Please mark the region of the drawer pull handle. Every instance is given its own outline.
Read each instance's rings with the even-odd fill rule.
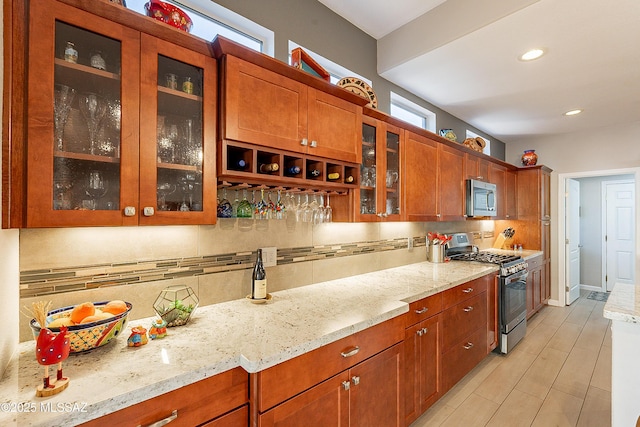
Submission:
[[[467,344],[462,347],[466,350],[472,349],[470,348],[474,347],[474,344],[470,342],[467,343]]]
[[[427,312],[428,311],[428,307],[423,307],[423,308],[416,310],[415,311],[416,314],[423,314]]]
[[[360,379],[360,377],[358,376],[354,376],[353,378],[352,376],[352,381],[353,385],[359,385]]]
[[[355,346],[354,348],[346,352],[341,352],[342,357],[346,358],[349,357],[356,355],[359,351],[360,350],[358,346]]]
[[[428,328],[422,328],[418,330],[417,333],[418,336],[421,336],[427,333],[428,333]]]
[[[461,291],[464,293],[469,293],[473,292],[474,289],[472,288],[468,288]]]
[[[154,423],[150,424],[144,427],[160,427],[164,426],[177,419],[178,415],[177,410],[173,410],[172,414],[169,416]],[[140,424],[138,427],[142,427]]]
[[[462,310],[465,312],[470,312],[474,309],[473,308],[472,306],[469,306],[465,308]]]
[[[350,382],[348,381],[344,381],[343,380],[342,385],[344,389],[345,390],[349,390],[350,388]]]

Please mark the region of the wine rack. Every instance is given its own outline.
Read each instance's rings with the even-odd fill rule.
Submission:
[[[350,189],[357,188],[359,181],[359,165],[351,163],[311,156],[275,149],[269,149],[247,143],[224,140],[218,146],[218,182],[236,183],[243,183],[249,185],[263,185],[269,188],[280,187],[284,189],[298,188],[308,190],[346,192]],[[272,170],[269,165],[277,165],[277,170]]]

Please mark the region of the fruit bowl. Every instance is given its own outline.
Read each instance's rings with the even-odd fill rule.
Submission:
[[[115,315],[109,318],[99,320],[91,322],[68,326],[68,334],[70,341],[70,353],[80,353],[95,349],[106,344],[119,335],[126,325],[128,315],[132,308],[132,304],[126,302],[126,311]],[[69,306],[53,310],[47,313],[47,325],[55,320],[60,318],[69,317],[75,306]],[[35,339],[38,337],[41,327],[35,319],[31,319],[30,324]],[[97,310],[107,305],[109,301],[92,303]],[[54,333],[60,332],[60,327],[50,327],[49,329]]]
[[[193,24],[189,16],[183,11],[174,5],[157,0],[151,0],[145,4],[145,9],[148,16],[160,21],[164,22],[174,27],[186,32],[190,32]]]

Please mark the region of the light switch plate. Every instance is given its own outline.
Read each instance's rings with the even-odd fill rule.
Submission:
[[[263,247],[265,248],[260,248],[262,249],[262,253],[263,263],[264,267],[269,267],[276,266],[277,264],[277,248],[275,247]]]

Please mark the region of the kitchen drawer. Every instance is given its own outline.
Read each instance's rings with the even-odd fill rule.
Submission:
[[[410,326],[416,323],[439,313],[442,309],[442,292],[437,294],[433,295],[414,302],[409,304],[409,311],[406,317],[407,321],[405,325]]]
[[[442,379],[443,393],[450,389],[483,359],[487,354],[486,338],[487,334],[486,328],[483,326],[464,339],[457,343],[447,352],[442,355]]]
[[[456,344],[474,331],[481,327],[486,330],[487,320],[487,308],[486,291],[470,299],[462,302],[444,311],[442,316],[443,332],[442,351],[446,352]],[[486,340],[485,342],[485,350],[486,348]]]
[[[349,336],[252,375],[251,379],[252,387],[252,401],[258,401],[258,411],[262,413],[283,401],[305,390],[400,342],[404,339],[405,329],[405,316],[399,316]]]
[[[248,374],[241,367],[233,369],[175,390],[85,423],[82,427],[99,426],[131,426],[150,425],[171,416],[173,411],[177,411],[177,417],[171,425],[184,426],[193,426],[201,424],[248,403]],[[229,424],[220,423],[221,426]]]
[[[442,308],[446,309],[452,306],[477,295],[487,290],[487,279],[494,276],[490,275],[487,275],[447,290],[442,293]]]

